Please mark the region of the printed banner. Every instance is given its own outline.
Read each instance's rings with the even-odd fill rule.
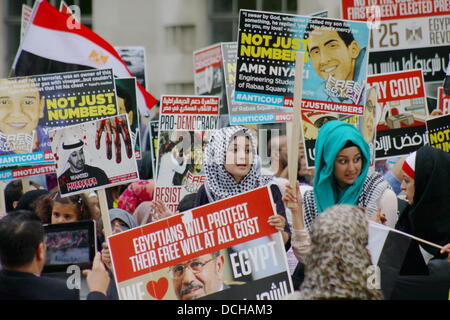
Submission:
[[[156,180],[154,195],[154,200],[163,200],[171,212],[175,212],[179,202],[186,194],[195,193],[205,180],[203,169],[203,158],[206,145],[212,132],[218,128],[219,122],[219,98],[208,96],[161,96],[158,144],[158,154]]]
[[[116,78],[115,81],[117,96],[117,102],[119,109],[119,114],[128,114],[128,118],[130,122],[131,134],[132,142],[134,146],[134,149],[136,160],[140,160],[142,157],[141,153],[140,130],[140,120],[137,103],[136,92],[136,78]]]
[[[136,160],[134,156],[133,147],[130,134],[130,128],[127,114],[94,121],[49,131],[53,154],[56,161],[58,182],[60,190],[62,196],[66,196],[132,182],[138,180],[138,173]]]
[[[322,18],[264,12],[241,10],[239,23],[238,52],[236,74],[235,101],[282,107],[292,107],[293,97],[296,52],[300,50],[306,52],[303,77],[302,109],[320,112],[329,112],[345,114],[360,115],[364,114],[364,87],[367,71],[369,31],[367,23]],[[274,114],[271,122],[277,122]]]
[[[429,142],[430,146],[435,148],[440,149],[446,152],[450,152],[450,115],[446,115],[438,117],[426,121],[426,125],[428,132]]]
[[[399,0],[385,1],[381,0],[366,1],[342,0],[342,17],[346,19],[371,22],[370,37],[369,74],[396,72],[422,68],[425,82],[442,81],[445,75],[446,67],[448,63],[448,53],[450,49],[450,6],[448,1],[434,1],[430,0],[416,1],[407,1]],[[435,92],[429,91],[428,96],[435,96]]]
[[[51,129],[62,127],[115,115],[117,111],[115,88],[111,69],[105,69],[52,74],[4,79],[0,79],[0,110],[3,115],[0,124],[0,166],[23,165],[34,165],[53,162],[48,132]]]
[[[369,84],[378,85],[378,95],[379,109],[377,112],[377,129],[375,147],[376,159],[383,159],[408,154],[415,151],[428,142],[428,138],[426,132],[426,120],[428,117],[428,109],[425,94],[423,75],[421,70],[414,70],[410,71],[399,72],[370,76],[366,79]]]
[[[286,255],[281,235],[266,222],[275,212],[273,201],[268,187],[264,187],[172,216],[128,231],[113,235],[108,238],[112,261],[115,272],[117,288],[121,300],[131,299],[136,300],[168,300],[212,299],[231,300],[278,300],[293,292],[292,284],[288,269]]]
[[[16,167],[5,170],[0,170],[0,180],[20,179],[21,178],[34,176],[48,174],[56,173],[56,164],[47,164],[49,165],[44,165],[32,167]]]
[[[446,115],[450,113],[449,111],[450,107],[450,95],[446,95],[443,87],[439,87],[441,88],[438,88],[437,107],[441,112],[442,110],[443,115]]]
[[[290,121],[293,118],[289,108],[282,108],[249,103],[244,103],[235,101],[234,98],[236,75],[236,66],[238,46],[236,42],[231,42],[229,43],[222,43],[223,65],[225,75],[225,79],[229,113],[230,120],[230,124],[234,125],[255,124]]]

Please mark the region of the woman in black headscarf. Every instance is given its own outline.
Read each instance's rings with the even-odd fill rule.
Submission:
[[[408,205],[400,214],[396,229],[400,230],[441,246],[447,245],[450,241],[450,154],[427,145],[422,147],[416,152],[410,155],[405,161],[402,168],[404,177],[401,187],[405,193]],[[450,263],[446,260],[447,256],[437,248],[412,240],[397,281],[397,290],[392,297],[401,298],[415,298],[414,290],[421,294],[421,297],[430,298],[448,297],[450,285]]]

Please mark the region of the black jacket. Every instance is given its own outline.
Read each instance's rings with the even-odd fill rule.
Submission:
[[[64,281],[45,277],[39,277],[33,274],[29,273],[10,271],[4,270],[0,270],[0,300],[79,300],[79,290],[75,289],[69,289]],[[89,300],[101,300],[106,299],[104,295],[98,292],[90,292],[87,298]]]

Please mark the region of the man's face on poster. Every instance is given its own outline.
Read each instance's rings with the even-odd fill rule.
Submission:
[[[33,81],[29,80],[29,88],[25,90],[14,89],[13,85],[18,82],[2,79],[0,82],[0,131],[6,134],[14,134],[25,133],[31,135],[33,131],[37,126],[40,118],[43,117],[43,110],[44,104],[42,99],[40,99],[39,91],[36,85]]]
[[[368,97],[366,102],[363,120],[364,121],[363,130],[363,135],[367,143],[371,143],[373,139],[375,132],[375,111],[377,99],[376,89],[371,89],[368,93]]]
[[[81,149],[75,150],[71,152],[69,156],[68,161],[71,166],[71,168],[76,170],[79,171],[83,169],[85,164],[85,159],[83,149],[82,147]]]
[[[309,36],[308,49],[313,67],[317,73],[322,79],[327,80],[331,74],[336,80],[352,80],[354,75],[355,61],[360,51],[358,43],[354,40],[348,47],[339,35],[337,31],[333,30],[326,30],[318,28],[310,32]]]
[[[183,300],[190,300],[199,298],[221,290],[223,283],[223,271],[224,259],[223,255],[215,256],[211,254],[206,254],[196,258],[179,264],[172,267],[171,271],[175,293],[178,299]]]

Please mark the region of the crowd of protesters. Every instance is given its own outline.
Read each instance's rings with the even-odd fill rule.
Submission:
[[[205,184],[196,192],[183,197],[175,214],[170,212],[162,201],[153,199],[154,183],[152,177],[107,190],[112,233],[116,234],[208,203],[224,199],[266,185],[270,187],[276,210],[275,214],[267,222],[281,232],[285,244],[296,294],[289,299],[384,299],[380,289],[367,289],[365,269],[370,265],[370,256],[367,249],[369,220],[390,226],[441,246],[440,250],[412,240],[397,279],[393,296],[398,299],[420,297],[426,292],[429,297],[441,297],[436,291],[438,287],[450,288],[450,201],[450,189],[441,187],[450,181],[450,154],[425,146],[401,160],[401,167],[394,165],[396,171],[386,180],[370,166],[369,148],[361,134],[353,125],[335,120],[322,125],[316,144],[315,171],[305,169],[303,147],[299,153],[298,183],[295,191],[288,182],[286,172],[288,166],[286,136],[281,136],[271,153],[272,167],[261,171],[261,160],[257,153],[256,142],[250,130],[244,127],[234,126],[222,128],[212,135],[206,149],[204,166],[206,177]],[[103,233],[99,202],[95,192],[62,198],[56,187],[49,190],[35,183],[24,193],[20,180],[11,182],[6,186],[5,195],[7,212],[0,221],[0,299],[77,299],[75,295],[57,280],[38,276],[42,271],[45,255],[43,225],[74,222],[85,220],[96,220],[98,228],[97,237],[98,251],[91,270],[86,270],[87,282],[90,292],[86,299],[118,299],[109,249]],[[393,192],[395,184],[400,184],[401,193]],[[297,203],[288,209],[287,202]]]

